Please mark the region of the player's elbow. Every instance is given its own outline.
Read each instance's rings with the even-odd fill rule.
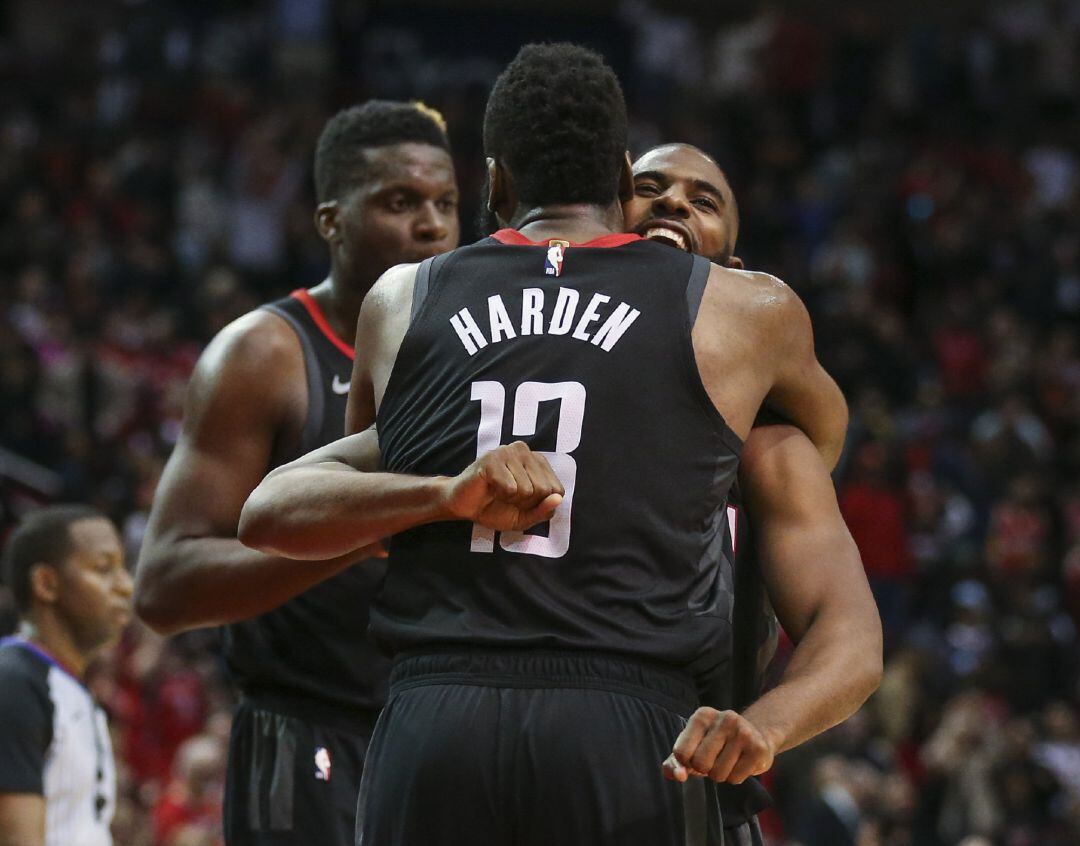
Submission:
[[[163,636],[171,636],[184,630],[183,620],[181,614],[181,604],[176,601],[175,592],[168,587],[158,575],[160,562],[155,561],[153,557],[144,555],[137,566],[133,598],[133,605],[136,616],[148,627],[156,633]]]
[[[861,703],[870,697],[880,686],[883,676],[883,634],[881,620],[875,604],[864,613],[864,618],[861,622],[858,643],[862,646],[855,655],[850,656],[849,664],[853,691]]]
[[[242,509],[237,530],[237,537],[241,543],[250,548],[264,553],[286,557],[300,557],[290,554],[298,551],[293,548],[300,535],[284,517],[280,499],[285,491],[279,489],[278,480],[271,473],[249,496]]]
[[[247,547],[264,552],[276,552],[275,542],[278,538],[279,532],[271,497],[267,496],[261,484],[250,495],[242,508],[237,531],[237,538]]]

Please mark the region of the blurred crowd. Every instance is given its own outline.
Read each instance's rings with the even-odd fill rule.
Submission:
[[[841,507],[861,551],[885,624],[888,657],[881,691],[849,722],[779,759],[768,781],[779,805],[765,820],[772,843],[810,846],[1063,846],[1080,842],[1080,232],[1080,1],[961,4],[946,19],[877,15],[872,4],[839,4],[825,17],[765,5],[727,21],[703,23],[630,0],[604,18],[486,16],[487,47],[438,12],[398,15],[353,2],[27,2],[7,3],[0,53],[0,275],[0,518],[7,527],[22,510],[47,499],[91,502],[117,518],[134,562],[158,476],[176,436],[186,379],[203,344],[227,322],[264,300],[324,278],[326,252],[312,225],[311,154],[323,122],[338,108],[374,95],[421,97],[447,115],[462,189],[465,241],[473,239],[482,161],[479,132],[487,87],[521,41],[595,32],[627,88],[635,153],[660,140],[689,141],[712,153],[727,171],[742,206],[739,254],[750,268],[773,272],[796,288],[812,312],[821,358],[844,388],[853,412],[848,447],[836,478]],[[111,715],[122,772],[116,842],[133,846],[211,846],[220,842],[219,817],[230,700],[210,631],[166,641],[135,627],[93,685]],[[10,609],[0,597],[0,625],[10,625]]]

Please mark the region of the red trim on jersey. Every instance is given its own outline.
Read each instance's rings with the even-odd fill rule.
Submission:
[[[569,242],[571,247],[611,248],[622,246],[642,239],[639,235],[631,233],[612,233],[584,243]],[[508,245],[547,247],[551,240],[561,240],[559,239],[547,239],[537,242],[531,240],[515,229],[500,229],[491,236],[501,243]]]
[[[318,304],[306,289],[298,289],[291,292],[290,296],[295,298],[301,302],[319,329],[329,341],[351,360],[354,360],[354,349],[338,337],[332,329],[324,313]]]

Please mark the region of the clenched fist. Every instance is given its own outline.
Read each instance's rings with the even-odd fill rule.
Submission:
[[[448,480],[447,507],[454,518],[473,522],[496,531],[524,531],[539,523],[549,520],[562,501],[564,488],[544,456],[531,450],[525,443],[519,441],[496,448],[479,458],[458,475]]]
[[[740,784],[749,777],[763,773],[771,767],[775,753],[768,740],[754,724],[734,711],[720,711],[707,707],[699,707],[691,717],[675,742],[672,754],[662,763],[663,774],[670,780],[684,782],[691,776],[703,776],[718,782]]]

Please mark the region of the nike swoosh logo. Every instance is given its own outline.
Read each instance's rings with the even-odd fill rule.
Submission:
[[[348,394],[350,387],[350,381],[341,382],[339,377],[335,374],[331,387],[333,392],[339,395]]]

